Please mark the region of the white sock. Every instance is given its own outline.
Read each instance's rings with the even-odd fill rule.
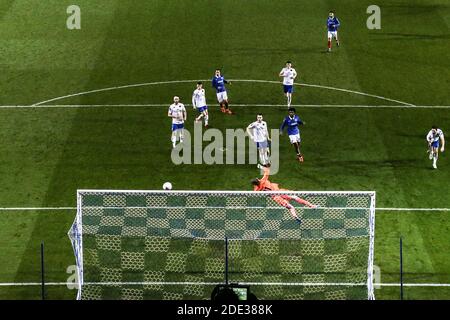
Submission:
[[[291,104],[291,97],[289,94],[287,97],[287,102],[289,108]]]
[[[209,115],[206,115],[205,118],[205,124],[207,127],[209,119]]]

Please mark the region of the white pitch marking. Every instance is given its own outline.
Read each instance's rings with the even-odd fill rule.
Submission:
[[[0,207],[0,211],[56,211],[75,210],[78,208],[74,207]],[[376,211],[429,211],[446,212],[450,211],[450,208],[376,208]],[[369,208],[326,208],[329,209],[363,209],[367,210]],[[239,208],[241,207],[227,207],[227,209],[241,209],[246,207]],[[116,207],[114,207],[122,209],[126,207]],[[274,207],[271,209],[276,209],[281,207]],[[140,206],[135,208],[141,208]],[[224,206],[219,208],[225,208]],[[307,207],[302,209],[308,209]],[[323,207],[318,209],[324,209]],[[163,208],[168,208],[167,206]],[[268,206],[264,208],[269,208]]]
[[[75,108],[129,108],[133,107],[137,108],[154,107],[168,107],[168,104],[80,104],[76,105],[68,104],[58,104],[56,105],[0,105],[0,109],[22,109],[31,108],[35,109],[54,108],[68,108],[66,109]],[[315,108],[371,108],[378,109],[382,108],[401,109],[450,109],[450,105],[429,105],[425,106],[415,105],[350,105],[324,104],[293,104],[292,107]],[[286,104],[232,104],[236,107],[286,107]],[[192,106],[189,104],[185,104],[185,106]]]
[[[106,286],[119,285],[125,286],[142,285],[215,285],[219,283],[213,282],[85,282],[84,285],[102,285]],[[294,283],[272,282],[242,282],[241,285],[270,286],[367,286],[367,283]],[[404,283],[403,287],[450,287],[450,283]],[[39,282],[10,282],[8,283],[0,283],[0,287],[17,286],[40,286],[43,284]],[[61,286],[68,285],[72,286],[77,285],[77,283],[69,282],[49,282],[44,284],[47,286]],[[401,287],[401,283],[374,283],[374,286]]]
[[[199,81],[210,81],[208,80],[176,80],[172,81],[167,81],[153,82],[137,84],[117,86],[87,91],[78,93],[70,94],[63,96],[58,97],[43,101],[33,104],[33,106],[36,106],[44,104],[50,102],[61,100],[67,98],[95,93],[100,92],[110,91],[129,88],[148,86],[155,85],[169,84],[180,83],[189,83]]]
[[[136,84],[118,86],[87,91],[78,93],[70,94],[50,99],[33,104],[35,106],[43,105],[50,102],[61,100],[67,98],[101,92],[117,90],[129,88],[148,86],[157,85],[167,84],[182,83],[190,83],[200,81],[207,82],[211,80],[209,79],[205,80],[181,80],[165,81]],[[319,88],[324,89],[338,91],[360,95],[397,103],[407,106],[415,106],[409,103],[380,96],[341,88],[337,88],[329,86],[325,86],[314,84],[298,83],[294,83],[294,85],[299,86]],[[235,79],[230,79],[229,82],[245,82],[260,83],[283,84],[279,81],[261,80]]]
[[[179,193],[188,194],[196,194],[200,192],[203,194],[218,194],[216,193],[226,194],[253,195],[255,191],[244,191],[222,190],[173,190],[169,191],[159,190],[122,190],[100,189],[77,189],[77,195],[84,194],[112,193],[145,194],[175,194]],[[342,195],[374,195],[376,191],[307,191],[304,190],[300,191],[259,191],[258,195],[289,194],[316,195],[333,195],[337,194]]]

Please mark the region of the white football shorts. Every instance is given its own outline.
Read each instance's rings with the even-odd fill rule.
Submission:
[[[298,143],[302,142],[301,141],[300,135],[299,133],[294,135],[289,135],[289,137],[291,144]]]

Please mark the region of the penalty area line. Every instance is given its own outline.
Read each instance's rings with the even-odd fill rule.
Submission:
[[[135,108],[160,107],[168,107],[170,104],[58,104],[50,105],[45,104],[41,105],[0,105],[0,109],[25,109],[29,108],[34,109],[55,109],[64,108],[68,109],[75,108]],[[450,105],[425,105],[421,106],[415,105],[349,105],[327,104],[292,104],[291,107],[316,108],[360,108],[362,109],[367,108],[374,109],[378,108],[405,109],[450,109]],[[234,104],[231,106],[240,107],[283,107],[287,108],[286,104]],[[188,107],[193,106],[190,104],[183,104]]]

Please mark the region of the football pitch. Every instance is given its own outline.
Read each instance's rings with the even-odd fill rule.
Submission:
[[[365,11],[374,1],[358,0],[230,0],[218,1],[196,0],[142,0],[76,1],[81,10],[81,30],[68,30],[66,9],[73,1],[51,0],[43,1],[5,0],[0,2],[0,137],[0,299],[40,299],[40,244],[45,243],[46,294],[48,299],[75,299],[76,291],[63,285],[72,274],[75,257],[67,234],[76,214],[76,190],[81,189],[160,190],[164,182],[171,181],[175,190],[252,190],[251,180],[261,174],[254,164],[174,165],[171,159],[171,122],[166,112],[175,94],[187,105],[186,129],[193,130],[195,113],[190,106],[192,93],[198,80],[203,80],[210,114],[210,127],[220,130],[246,128],[260,112],[271,129],[279,128],[287,113],[286,102],[278,74],[287,60],[291,60],[299,75],[294,86],[293,105],[306,125],[301,128],[304,163],[299,163],[286,135],[280,137],[280,169],[270,180],[292,191],[376,191],[375,264],[379,272],[375,294],[376,299],[400,299],[399,238],[403,237],[404,299],[450,299],[450,162],[447,150],[439,156],[437,171],[431,168],[425,138],[432,125],[438,125],[447,134],[450,130],[450,71],[447,60],[450,49],[450,4],[444,0],[379,0],[376,4],[381,8],[381,29],[369,30],[366,23],[370,15]],[[227,88],[234,116],[221,113],[210,81],[217,67],[231,83]],[[327,54],[326,17],[334,9],[342,24],[339,32],[341,45]]]

